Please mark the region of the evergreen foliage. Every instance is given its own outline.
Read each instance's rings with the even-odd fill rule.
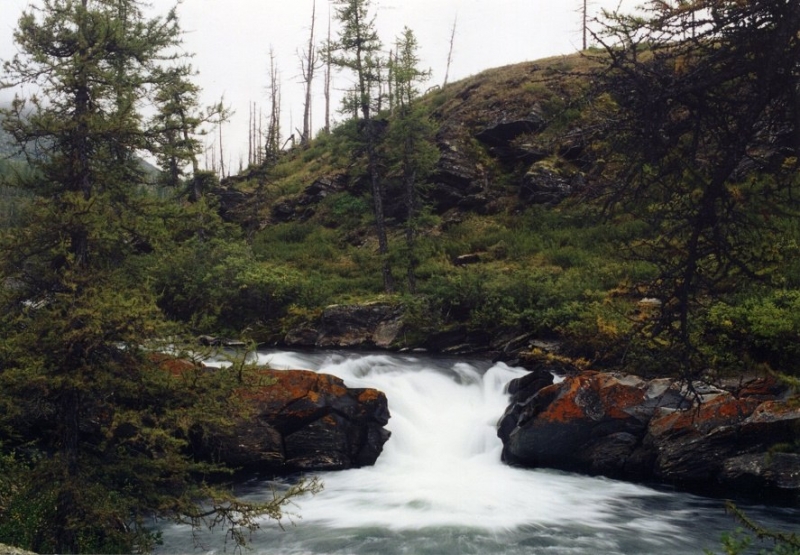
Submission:
[[[381,96],[377,90],[382,82],[380,53],[381,43],[375,28],[374,18],[369,14],[370,0],[334,0],[335,17],[341,25],[338,40],[329,47],[333,53],[332,62],[335,66],[353,71],[358,84],[351,99],[358,115],[362,118],[358,136],[366,152],[367,162],[367,171],[370,182],[375,227],[378,240],[378,249],[382,262],[382,274],[385,292],[390,293],[394,291],[394,283],[389,256],[389,247],[384,209],[385,195],[383,180],[379,173],[378,146],[382,127],[372,114],[380,104]]]
[[[207,486],[203,477],[219,476],[226,470],[192,460],[189,439],[193,430],[225,428],[239,407],[236,391],[248,385],[246,372],[168,372],[151,353],[166,349],[182,331],[164,318],[152,285],[153,261],[174,242],[164,223],[170,212],[142,193],[147,180],[138,156],[147,150],[169,165],[173,185],[195,150],[196,119],[165,103],[171,99],[193,111],[194,87],[187,82],[178,56],[180,30],[175,12],[150,19],[136,0],[47,0],[23,13],[15,37],[21,52],[3,65],[5,85],[32,84],[39,92],[28,100],[19,98],[2,115],[3,126],[26,154],[32,173],[14,184],[32,195],[23,213],[0,236],[0,337],[0,471],[0,541],[43,552],[129,552],[150,550],[157,538],[147,524],[152,516],[223,526],[237,544],[245,539],[243,531],[258,528],[257,516],[279,517],[283,505],[293,496],[318,485],[305,482],[265,503],[240,502],[222,486]],[[203,235],[211,227],[201,211],[194,211],[186,239]],[[140,109],[150,100],[165,107],[150,127]],[[180,86],[188,97],[170,93]]]
[[[418,189],[433,169],[439,158],[439,152],[434,142],[435,128],[426,111],[418,103],[420,92],[418,87],[430,77],[430,72],[419,69],[418,43],[412,30],[406,27],[396,43],[396,55],[390,63],[390,71],[394,81],[395,99],[394,114],[384,141],[390,162],[401,176],[406,211],[405,234],[407,284],[409,293],[416,293],[416,268],[419,264],[419,257],[416,251],[416,237],[418,232],[420,208],[420,196]]]
[[[658,276],[645,293],[661,301],[660,315],[646,330],[663,369],[669,364],[673,373],[691,378],[714,364],[708,356],[703,321],[714,302],[734,302],[729,293],[758,286],[781,289],[788,285],[782,268],[797,255],[797,246],[785,233],[787,223],[799,215],[794,192],[798,184],[800,89],[796,70],[800,61],[800,11],[789,1],[715,2],[649,2],[647,18],[612,14],[605,30],[603,89],[611,102],[598,104],[598,121],[605,121],[608,145],[606,207],[611,211],[646,222],[649,228],[642,241],[630,250],[632,258],[650,261],[658,267]]]

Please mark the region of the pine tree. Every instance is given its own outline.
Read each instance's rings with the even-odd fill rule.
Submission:
[[[220,470],[189,459],[188,439],[193,428],[226,426],[237,381],[222,374],[189,380],[161,369],[150,354],[162,339],[180,332],[164,320],[148,285],[149,254],[166,246],[167,232],[149,197],[141,193],[147,182],[138,155],[148,151],[166,164],[171,180],[179,177],[183,163],[191,163],[196,150],[192,101],[196,91],[182,70],[173,70],[181,36],[176,12],[148,19],[136,0],[47,0],[23,13],[15,36],[20,53],[4,64],[4,85],[32,84],[39,92],[28,100],[18,98],[2,113],[3,127],[29,155],[33,171],[23,185],[34,197],[18,225],[0,236],[0,447],[0,459],[25,468],[0,504],[0,540],[43,552],[127,552],[148,550],[154,539],[144,525],[147,516],[158,515],[199,523],[206,518],[227,525],[235,535],[238,526],[253,527],[256,514],[279,515],[284,498],[265,504],[243,503],[196,480],[205,473]],[[157,104],[163,111],[150,123],[139,111],[146,104]],[[168,108],[174,99],[190,111]],[[198,500],[209,500],[208,510],[199,510]]]

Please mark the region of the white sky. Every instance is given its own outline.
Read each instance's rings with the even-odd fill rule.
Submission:
[[[266,111],[269,103],[267,91],[270,47],[274,50],[281,81],[284,134],[288,134],[290,129],[302,127],[303,100],[298,52],[307,44],[313,0],[183,0],[177,11],[186,34],[186,51],[195,53],[193,64],[199,72],[197,82],[202,87],[204,102],[210,104],[222,97],[237,112],[223,130],[228,167],[238,168],[240,155],[246,159],[249,103],[256,102]],[[372,0],[372,10],[381,39],[388,48],[405,26],[411,27],[417,37],[423,66],[432,70],[431,85],[440,84],[444,78],[452,24],[458,17],[449,81],[455,81],[489,68],[561,54],[571,54],[581,47],[580,0]],[[0,0],[0,59],[9,59],[16,51],[12,36],[20,12],[31,0]],[[642,0],[589,0],[590,16],[602,8],[630,10]],[[323,126],[322,74],[320,70],[315,86],[313,129]],[[317,35],[321,40],[327,32],[329,0],[317,0]],[[350,85],[350,75],[334,74],[333,88],[345,89]],[[156,11],[163,13],[175,3],[171,0],[150,0]]]

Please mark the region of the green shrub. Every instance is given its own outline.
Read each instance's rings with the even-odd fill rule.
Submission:
[[[306,287],[304,277],[289,266],[257,262],[245,245],[219,240],[205,241],[194,239],[183,244],[161,260],[153,272],[154,286],[159,294],[159,305],[170,318],[190,323],[197,332],[217,333],[221,331],[233,331],[275,320],[282,316],[288,306],[302,298]]]

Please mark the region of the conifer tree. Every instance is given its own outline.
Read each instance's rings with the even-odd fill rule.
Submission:
[[[439,152],[433,141],[435,130],[425,111],[417,103],[420,92],[418,87],[430,78],[431,72],[419,69],[418,43],[413,31],[406,27],[397,41],[396,50],[390,69],[390,73],[394,80],[394,92],[396,107],[387,137],[386,143],[390,158],[393,159],[402,177],[406,211],[407,284],[410,293],[416,293],[416,276],[417,256],[415,247],[418,215],[420,210],[418,188],[420,183],[433,168],[438,158]]]
[[[394,288],[392,273],[388,255],[389,249],[383,204],[384,200],[384,188],[379,174],[377,148],[379,140],[379,131],[373,117],[373,112],[378,100],[376,92],[380,83],[379,59],[382,46],[375,27],[374,17],[369,14],[370,4],[369,0],[334,0],[335,15],[341,26],[338,39],[330,47],[334,53],[332,61],[335,66],[352,71],[356,79],[355,90],[355,98],[361,117],[360,132],[367,155],[367,170],[371,187],[375,225],[379,246],[379,253],[382,259],[382,275],[385,292],[392,292]]]
[[[36,96],[15,99],[11,108],[1,114],[3,126],[27,154],[33,170],[28,180],[18,183],[34,196],[19,225],[0,235],[0,458],[26,468],[16,474],[10,497],[0,500],[0,542],[17,544],[41,552],[145,552],[155,539],[143,524],[152,515],[183,519],[195,524],[206,518],[236,528],[258,526],[252,519],[259,514],[279,515],[283,497],[266,504],[244,503],[196,480],[213,468],[189,459],[189,430],[226,425],[236,383],[222,375],[190,381],[162,370],[148,352],[179,331],[165,322],[148,285],[148,254],[165,246],[167,232],[142,189],[147,183],[139,156],[148,151],[165,163],[173,181],[195,154],[193,101],[196,90],[176,64],[181,34],[175,10],[161,17],[145,17],[144,6],[135,0],[46,0],[22,13],[15,37],[20,53],[4,63],[3,85],[30,84],[38,90]],[[139,111],[145,104],[156,104],[163,111],[151,122]],[[197,507],[200,499],[211,502],[206,511]]]
[[[720,339],[726,334],[704,332],[703,326],[715,302],[732,299],[733,291],[785,288],[776,270],[797,247],[790,245],[780,246],[783,226],[792,226],[797,214],[796,192],[800,146],[800,80],[800,13],[795,2],[783,0],[726,1],[699,0],[691,2],[647,2],[644,15],[610,14],[605,31],[595,38],[605,47],[605,55],[599,59],[607,71],[600,73],[606,101],[599,102],[610,142],[605,168],[615,173],[607,190],[607,206],[648,223],[650,236],[637,244],[632,255],[657,265],[659,272],[646,294],[661,299],[660,314],[648,334],[662,367],[671,366],[676,374],[693,379],[713,365],[707,347],[712,338]],[[741,355],[735,363],[745,365],[749,357]]]

